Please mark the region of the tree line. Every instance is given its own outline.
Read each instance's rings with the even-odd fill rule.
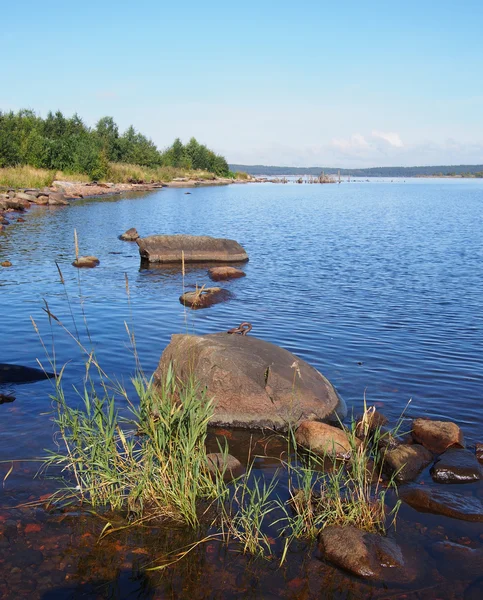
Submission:
[[[93,128],[88,127],[76,113],[71,117],[65,117],[60,111],[48,113],[46,118],[39,117],[33,110],[20,110],[16,112],[0,112],[0,167],[13,167],[23,165],[52,170],[59,170],[69,173],[83,173],[94,179],[101,179],[107,176],[109,171],[109,163],[128,163],[152,168],[168,166],[190,170],[195,169],[205,170],[220,176],[230,175],[226,159],[201,144],[193,137],[187,144],[183,144],[179,138],[170,146],[161,152],[152,141],[131,126],[121,134],[117,125],[111,116],[102,117]]]

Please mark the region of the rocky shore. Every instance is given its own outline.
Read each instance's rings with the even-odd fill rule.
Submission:
[[[147,192],[167,187],[176,188],[189,188],[226,185],[237,183],[246,183],[253,180],[235,180],[228,178],[202,179],[176,178],[169,182],[156,182],[134,181],[127,183],[100,183],[96,182],[88,183],[64,181],[54,181],[51,187],[41,188],[8,188],[0,189],[0,231],[13,222],[21,222],[23,218],[19,214],[31,208],[32,205],[45,206],[61,206],[68,205],[71,200],[108,195],[117,195],[134,192]]]

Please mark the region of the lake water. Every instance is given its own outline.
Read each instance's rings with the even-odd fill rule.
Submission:
[[[135,368],[123,322],[134,327],[141,362],[146,372],[153,372],[171,335],[189,329],[201,334],[224,331],[246,320],[253,324],[252,334],[287,348],[317,368],[335,385],[350,409],[360,413],[364,397],[395,421],[411,399],[406,415],[452,419],[462,427],[469,446],[482,439],[483,347],[483,180],[429,180],[349,182],[340,185],[254,184],[189,189],[165,189],[141,196],[79,200],[64,208],[33,207],[23,223],[12,224],[0,236],[0,261],[9,259],[14,267],[0,269],[0,361],[35,366],[36,357],[49,367],[30,317],[34,319],[49,350],[53,344],[44,304],[74,332],[71,310],[82,338],[87,341],[80,302],[101,364],[111,376],[128,381]],[[251,260],[243,267],[248,276],[225,284],[234,295],[228,302],[187,314],[178,299],[183,291],[183,277],[178,269],[141,269],[137,245],[117,240],[117,235],[134,226],[142,234],[202,234],[236,239],[245,247]],[[36,458],[53,445],[49,398],[52,383],[45,381],[0,390],[14,392],[17,401],[0,406],[0,460]],[[50,485],[43,480],[32,481],[36,466],[22,461],[0,491],[0,509],[37,496]],[[41,594],[56,571],[61,595],[66,583],[57,572],[72,562],[71,579],[77,583],[90,579],[79,566],[81,550],[75,561],[63,555],[56,567],[53,558],[31,574],[28,594]],[[79,384],[84,372],[83,359],[73,340],[54,324],[55,353],[58,365],[66,364],[65,385]],[[70,266],[74,256],[74,229],[78,234],[80,254],[93,254],[100,258],[100,267],[80,271]],[[204,268],[188,268],[184,282],[185,289],[211,283]],[[253,587],[253,597],[279,597],[273,587]],[[115,565],[127,590],[131,584],[124,567]],[[176,586],[162,597],[184,597]],[[67,284],[61,285],[56,261]],[[130,303],[127,298],[125,274],[129,281]],[[9,582],[19,576],[14,565]],[[2,464],[0,474],[7,472],[11,464]],[[24,513],[11,513],[21,523]],[[220,594],[190,597],[226,597]],[[27,537],[20,541],[29,548]],[[231,593],[228,597],[248,597]]]

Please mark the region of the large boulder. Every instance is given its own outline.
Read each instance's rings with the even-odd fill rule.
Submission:
[[[304,420],[320,420],[334,418],[336,414],[343,418],[346,411],[345,404],[329,381],[315,369],[283,348],[251,336],[222,333],[200,336],[183,334],[173,335],[170,343],[164,351],[155,374],[155,382],[160,383],[171,362],[179,379],[186,381],[193,376],[202,387],[207,389],[207,397],[213,398],[214,408],[212,424],[250,428],[268,427],[283,430],[290,424],[296,424]]]
[[[248,261],[248,255],[239,243],[233,240],[217,238],[206,236],[176,235],[155,235],[144,238],[139,238],[137,242],[142,260],[152,263],[176,263],[182,262],[183,256],[186,263],[191,262],[233,262]]]

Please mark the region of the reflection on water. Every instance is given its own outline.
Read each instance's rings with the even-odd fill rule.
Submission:
[[[252,334],[281,345],[310,362],[332,381],[351,409],[360,411],[364,395],[394,421],[411,398],[408,415],[450,418],[461,424],[470,445],[481,439],[483,267],[483,181],[433,181],[343,185],[338,186],[254,185],[192,189],[189,196],[181,189],[164,189],[144,196],[77,201],[69,207],[34,207],[24,223],[13,224],[0,234],[0,260],[10,260],[14,267],[0,270],[1,339],[0,362],[37,367],[37,357],[48,371],[67,363],[64,379],[66,389],[80,382],[85,370],[77,344],[58,326],[50,330],[43,303],[90,348],[91,339],[104,370],[128,385],[135,367],[124,323],[134,328],[140,359],[147,373],[152,372],[172,334],[187,330],[203,333],[225,331],[245,320],[253,324]],[[163,572],[145,572],[145,565],[186,542],[186,532],[160,530],[123,533],[95,544],[102,526],[97,518],[47,514],[42,508],[10,508],[37,498],[56,488],[51,480],[33,479],[37,465],[28,461],[52,447],[51,400],[53,381],[0,388],[0,394],[13,394],[17,401],[0,404],[0,460],[23,458],[0,491],[0,597],[79,598],[165,597],[170,598],[332,598],[389,597],[383,588],[371,589],[318,560],[316,549],[293,551],[283,569],[268,561],[252,562],[215,544],[200,546],[190,558]],[[228,302],[187,314],[178,299],[184,290],[211,284],[206,265],[190,265],[183,276],[179,267],[141,269],[137,244],[120,241],[116,236],[133,226],[143,235],[189,233],[237,239],[246,249],[251,260],[242,266],[248,277],[222,283],[234,295]],[[396,536],[421,557],[421,577],[400,594],[406,598],[460,598],[471,583],[478,592],[476,577],[443,568],[429,550],[433,542],[444,538],[481,547],[481,526],[418,513],[404,505]],[[81,253],[99,256],[100,267],[81,272],[72,267],[74,228],[78,232]],[[258,445],[256,466],[257,473],[273,474],[282,449],[269,445],[267,452]],[[235,433],[229,441],[243,462],[253,441]],[[49,365],[29,317],[33,316],[49,352],[55,346],[56,365]],[[482,488],[472,484],[464,490],[481,498]],[[0,464],[0,479],[9,470],[11,462]],[[66,283],[61,284],[56,262]]]

